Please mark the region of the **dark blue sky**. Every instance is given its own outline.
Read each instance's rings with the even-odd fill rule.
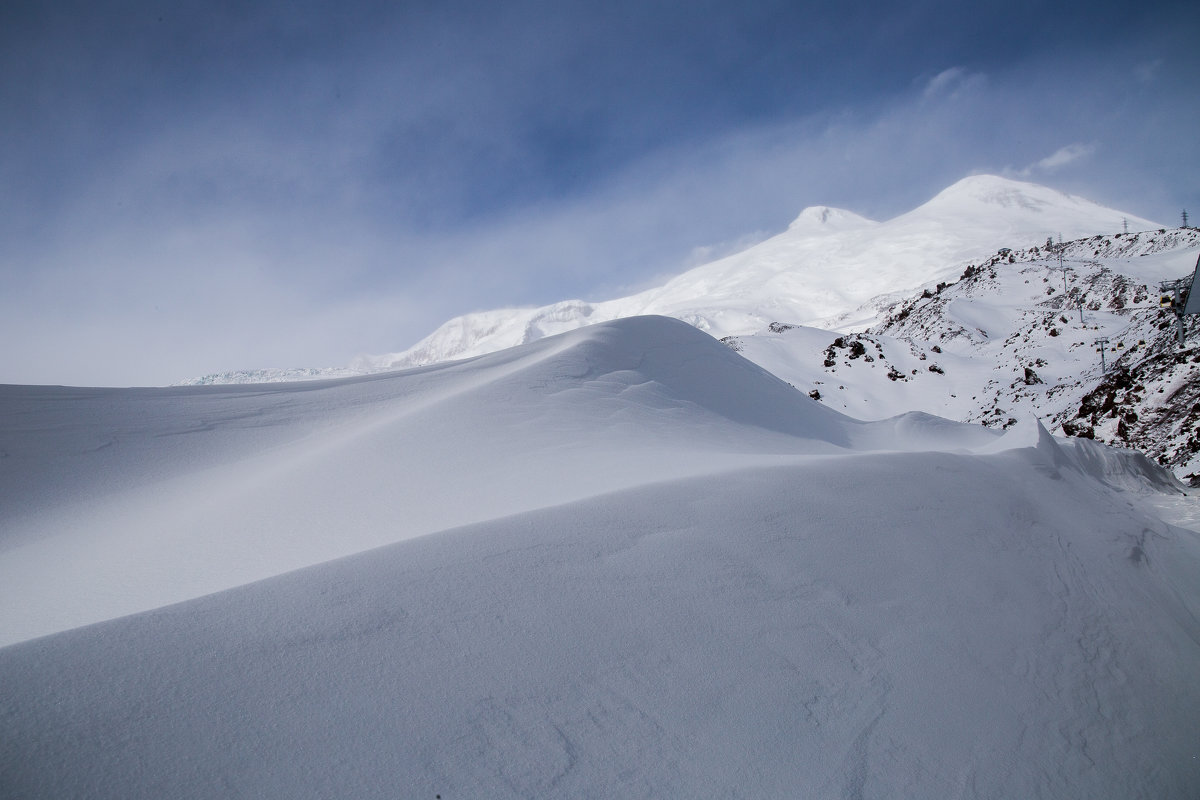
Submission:
[[[994,172],[1041,182],[1171,225],[1186,206],[1200,218],[1196,147],[1200,110],[1195,95],[1200,14],[1193,3],[907,3],[662,2],[37,3],[0,10],[0,314],[9,346],[0,358],[0,382],[157,383],[220,369],[345,363],[356,353],[403,349],[451,315],[485,307],[613,296],[784,226],[807,204],[834,204],[880,219],[904,212],[970,172]]]

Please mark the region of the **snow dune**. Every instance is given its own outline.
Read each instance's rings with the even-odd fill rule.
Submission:
[[[469,361],[386,376],[241,389],[210,387],[129,390],[8,387],[0,401],[9,420],[2,468],[0,602],[16,612],[0,620],[0,642],[5,643],[164,605],[414,536],[655,481],[702,474],[808,454],[840,452],[860,441],[887,450],[887,434],[828,410],[698,331],[666,318],[643,318],[593,327]],[[967,426],[957,426],[964,441],[987,434]]]
[[[660,317],[619,320],[472,360],[372,378],[261,387],[125,390],[1,387],[0,540],[0,793],[6,797],[867,797],[1194,797],[1200,790],[1198,534],[1154,518],[1142,496],[1175,483],[1145,458],[1087,443],[1064,446],[1031,419],[1002,434],[917,413],[865,424],[821,406],[689,325]]]

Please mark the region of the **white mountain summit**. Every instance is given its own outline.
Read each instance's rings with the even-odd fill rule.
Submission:
[[[800,214],[788,227],[789,231],[819,235],[839,231],[876,227],[879,223],[846,210],[824,206],[812,206],[803,210]]]
[[[416,345],[397,353],[359,358],[352,367],[364,371],[404,368],[492,352],[593,323],[640,315],[658,314],[679,318],[717,337],[751,334],[775,321],[826,327],[831,319],[851,312],[877,296],[906,291],[960,272],[965,262],[982,259],[1002,246],[1023,247],[1044,242],[1049,237],[1075,238],[1122,229],[1126,222],[1134,231],[1161,227],[1156,223],[1042,186],[988,175],[964,178],[918,208],[885,222],[875,222],[849,211],[823,206],[806,208],[785,231],[746,250],[684,272],[661,286],[627,297],[601,302],[569,300],[537,308],[513,308],[471,313],[450,320]]]

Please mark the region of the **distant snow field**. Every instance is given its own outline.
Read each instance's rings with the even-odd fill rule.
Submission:
[[[780,236],[625,300],[488,312],[456,319],[410,350],[340,369],[232,373],[160,390],[0,385],[0,798],[456,798],[611,797],[1198,798],[1200,788],[1200,501],[1179,479],[1200,465],[1200,350],[1174,344],[1173,316],[1158,307],[1153,282],[1190,271],[1200,239],[1032,185],[983,176],[961,182],[911,214],[880,224],[834,208],[808,209]],[[1110,369],[1099,370],[1094,339],[1111,338]]]

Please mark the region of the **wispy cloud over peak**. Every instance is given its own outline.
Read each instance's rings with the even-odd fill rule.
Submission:
[[[944,70],[927,81],[922,92],[923,98],[927,100],[938,98],[954,98],[981,85],[985,79],[981,73],[974,73],[961,66],[955,66]]]
[[[1052,173],[1068,165],[1090,157],[1098,150],[1094,144],[1076,142],[1062,147],[1050,155],[1016,172],[1018,176],[1027,178],[1039,174]]]

